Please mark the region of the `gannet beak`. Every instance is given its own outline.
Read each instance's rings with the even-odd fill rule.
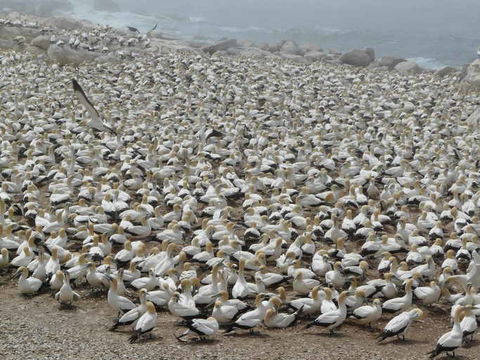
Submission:
[[[20,269],[16,269],[18,270],[12,275],[11,280],[12,280],[19,277],[21,273]]]

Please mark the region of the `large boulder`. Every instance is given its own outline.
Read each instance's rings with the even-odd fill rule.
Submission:
[[[384,56],[379,58],[372,62],[369,66],[371,68],[383,68],[389,70],[393,70],[396,65],[402,62],[407,61],[405,59],[393,57],[394,56]]]
[[[370,48],[365,49],[355,49],[347,52],[343,54],[340,58],[340,62],[350,65],[357,66],[363,66],[363,67],[367,66],[374,61],[375,57],[374,50]]]
[[[244,48],[256,47],[255,43],[253,41],[249,40],[237,40],[237,46]]]
[[[120,6],[112,0],[94,0],[93,5],[95,10],[104,11],[115,12],[119,12],[120,10]]]
[[[39,35],[31,41],[31,45],[41,49],[43,50],[47,50],[50,45],[50,39],[48,36],[44,35]]]
[[[399,63],[393,68],[400,73],[405,74],[419,74],[424,72],[424,71],[416,62],[407,60]]]
[[[274,53],[279,52],[285,42],[285,40],[283,40],[281,41],[276,43],[270,44],[262,44],[260,47],[264,50]]]
[[[68,47],[63,46],[51,45],[48,49],[47,54],[50,59],[60,65],[78,65],[85,62],[91,61],[98,57],[99,54],[82,50],[75,50]]]
[[[11,40],[4,39],[0,39],[0,49],[12,49],[16,48],[17,44],[15,41]]]
[[[459,69],[449,66],[445,66],[435,71],[435,75],[439,77],[443,77],[454,74],[460,73]]]
[[[307,52],[304,56],[306,59],[313,62],[314,61],[318,61],[322,60],[326,58],[327,54],[321,51],[309,51],[311,52]]]
[[[300,48],[304,53],[315,52],[322,52],[322,50],[319,45],[312,43],[305,43],[301,45],[300,44]]]
[[[0,38],[5,39],[12,39],[18,36],[19,36],[23,35],[19,27],[7,26],[0,26]]]
[[[279,52],[283,55],[295,55],[302,56],[304,55],[304,51],[300,48],[296,42],[292,40],[288,40],[284,41],[279,50]]]
[[[474,61],[466,68],[465,75],[463,78],[462,82],[467,85],[475,88],[479,88],[480,90],[480,59],[477,59]]]
[[[209,54],[212,54],[218,51],[224,51],[229,49],[230,48],[234,47],[238,47],[238,43],[236,39],[231,39],[227,40],[221,41],[213,45],[208,46],[203,48],[203,51]]]

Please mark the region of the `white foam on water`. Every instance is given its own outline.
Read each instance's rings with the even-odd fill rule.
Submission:
[[[410,57],[412,58],[407,58],[407,60],[410,60],[415,62],[422,67],[428,69],[437,70],[447,66],[447,65],[433,58],[417,57]]]

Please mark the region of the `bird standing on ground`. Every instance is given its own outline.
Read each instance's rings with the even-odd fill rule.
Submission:
[[[156,327],[157,319],[157,313],[154,306],[152,302],[147,301],[145,304],[146,311],[138,320],[134,328],[134,332],[129,339],[129,342],[132,343],[139,341],[141,337],[145,334],[149,333]]]

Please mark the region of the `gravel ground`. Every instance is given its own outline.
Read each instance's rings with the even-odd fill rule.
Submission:
[[[372,331],[350,324],[343,326],[339,335],[332,337],[326,334],[324,330],[313,328],[306,330],[303,322],[293,328],[286,330],[268,331],[260,328],[262,336],[253,336],[240,334],[229,336],[217,335],[213,343],[201,344],[192,342],[182,343],[175,340],[174,333],[179,334],[184,330],[175,326],[175,318],[166,313],[160,313],[158,325],[154,332],[154,338],[137,344],[129,344],[128,339],[130,329],[126,328],[117,332],[107,331],[116,313],[109,307],[103,296],[93,297],[89,295],[89,290],[79,290],[82,296],[75,309],[69,310],[60,310],[57,302],[47,293],[30,298],[19,295],[14,283],[3,277],[3,283],[0,287],[0,313],[1,317],[0,336],[0,359],[10,360],[47,359],[166,359],[315,359],[323,358],[332,359],[381,360],[396,360],[427,359],[426,353],[432,349],[438,337],[449,329],[448,317],[442,312],[447,311],[447,307],[427,310],[427,317],[424,323],[415,323],[409,332],[407,341],[394,340],[385,344],[377,344],[375,338],[379,330]],[[459,349],[457,359],[472,360],[479,358],[476,339],[470,348]],[[379,327],[385,326],[386,319],[382,319]],[[445,355],[437,359],[448,359]]]

